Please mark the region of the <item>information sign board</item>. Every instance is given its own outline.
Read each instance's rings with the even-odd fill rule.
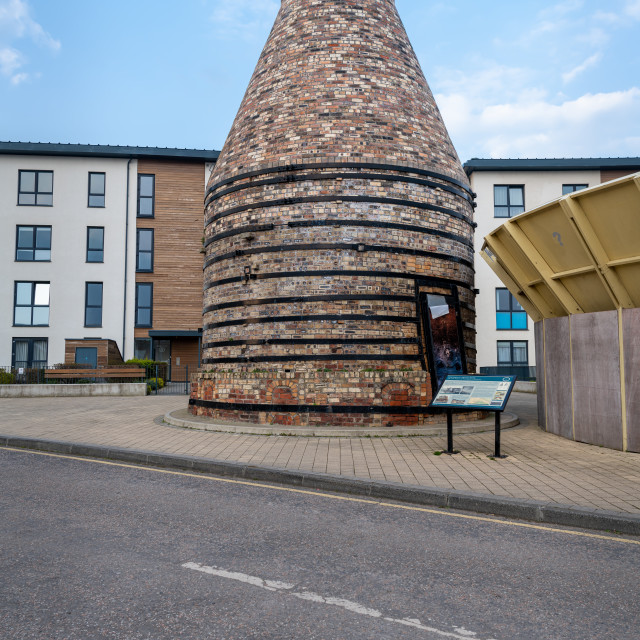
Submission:
[[[437,393],[430,406],[434,408],[465,409],[477,409],[502,412],[505,408],[517,376],[452,375],[448,375]]]

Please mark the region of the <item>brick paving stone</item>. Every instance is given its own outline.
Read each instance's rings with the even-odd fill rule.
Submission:
[[[523,416],[523,426],[502,432],[503,451],[509,455],[505,460],[491,460],[493,432],[455,436],[454,445],[463,452],[457,456],[432,455],[445,445],[445,439],[438,437],[380,438],[338,438],[262,436],[182,429],[159,423],[157,419],[169,411],[181,408],[185,399],[175,397],[115,398],[0,399],[0,434],[5,435],[186,455],[306,471],[318,471],[370,480],[387,481],[535,500],[640,514],[640,455],[615,451],[569,441],[544,432],[535,424],[535,395],[513,394],[509,409]]]

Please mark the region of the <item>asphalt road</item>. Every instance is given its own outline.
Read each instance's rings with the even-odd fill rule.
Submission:
[[[3,640],[194,639],[449,639],[459,640],[556,639],[637,640],[640,581],[640,546],[633,540],[570,530],[523,527],[521,523],[394,504],[183,474],[0,449],[0,636]]]

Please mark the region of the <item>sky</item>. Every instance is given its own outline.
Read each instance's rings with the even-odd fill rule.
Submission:
[[[221,149],[279,8],[280,0],[0,0],[0,141],[18,141]],[[474,158],[640,157],[640,0],[485,0],[396,0],[396,5],[462,162]]]

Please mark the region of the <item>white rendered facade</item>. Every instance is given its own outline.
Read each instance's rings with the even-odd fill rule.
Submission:
[[[526,328],[498,328],[499,324],[508,325],[509,313],[500,313],[497,301],[497,290],[502,289],[503,300],[510,296],[501,281],[479,255],[485,236],[506,221],[507,217],[496,217],[496,212],[505,215],[505,208],[495,208],[503,202],[496,202],[496,187],[522,187],[523,199],[523,210],[528,211],[563,196],[563,187],[570,185],[576,188],[597,185],[604,181],[633,172],[634,167],[640,166],[640,158],[619,159],[618,165],[611,159],[561,160],[472,160],[465,164],[473,190],[477,196],[475,247],[476,288],[480,291],[476,297],[477,365],[479,373],[482,368],[503,365],[506,353],[523,355],[526,342],[526,365],[536,367],[533,321],[526,318]],[[519,366],[521,358],[516,355],[514,366]],[[499,342],[503,359],[499,363]]]
[[[183,261],[170,240],[174,233],[199,242],[202,230],[200,213],[194,217],[193,207],[198,205],[218,152],[202,150],[0,142],[0,368],[26,368],[51,366],[78,355],[78,341],[93,340],[84,350],[95,352],[95,339],[114,341],[125,360],[133,357],[141,324],[137,323],[138,282],[154,281],[153,258],[165,267],[151,305],[166,310],[175,290],[183,287],[182,280],[202,279],[201,266],[192,273],[183,273]],[[162,171],[162,180],[155,181],[151,198],[151,215],[138,215],[139,175],[149,174],[149,166]],[[151,270],[137,262],[144,251],[139,245],[139,230],[156,229],[151,241]],[[198,185],[182,178],[185,169],[202,171],[202,182]],[[160,326],[180,336],[184,328],[179,321],[173,327]],[[185,217],[174,230],[177,214]],[[201,311],[201,300],[195,297],[194,305]],[[189,214],[184,203],[193,203]]]
[[[47,339],[47,363],[51,365],[65,361],[65,339],[100,338],[115,340],[123,356],[123,336],[133,324],[135,265],[135,251],[126,246],[127,241],[135,243],[136,179],[137,161],[119,158],[0,154],[0,301],[0,366],[11,366],[16,357],[16,339],[23,345],[25,339]],[[19,172],[30,179],[34,172],[52,172],[53,182],[52,206],[19,205]],[[16,311],[18,286],[24,294],[29,287],[15,283],[49,283],[49,315],[45,325],[45,310],[29,324],[28,307],[22,315]],[[41,230],[50,228],[50,260],[18,259],[18,229],[27,232],[31,226]],[[99,326],[85,326],[86,283],[102,283],[101,309],[95,306],[88,324]],[[104,206],[89,206],[89,173],[104,175]],[[103,253],[93,252],[88,262],[88,227],[96,229],[91,238],[103,237]],[[127,261],[127,316],[125,320],[125,256]],[[127,235],[127,173],[129,177],[129,218]],[[46,294],[46,287],[39,287],[40,298]],[[91,295],[96,296],[99,289],[94,288]],[[40,258],[47,253],[40,251]]]

